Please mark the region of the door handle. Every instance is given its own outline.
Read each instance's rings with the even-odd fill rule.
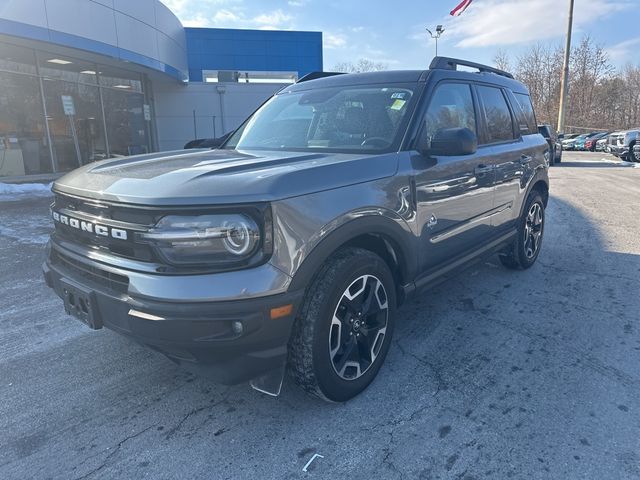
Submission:
[[[520,163],[523,165],[529,164],[533,159],[533,157],[528,155],[522,155],[520,158]]]
[[[488,166],[484,164],[479,164],[481,165],[476,166],[473,172],[477,175],[482,175],[487,174],[492,172],[494,168],[493,166]]]

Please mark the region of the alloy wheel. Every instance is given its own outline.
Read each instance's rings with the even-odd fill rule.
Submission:
[[[530,209],[526,218],[524,236],[524,251],[527,258],[532,259],[537,253],[539,249],[542,237],[544,220],[542,206],[537,202],[532,204]]]
[[[335,309],[329,332],[329,352],[332,365],[337,375],[344,380],[354,380],[361,377],[374,363],[382,347],[387,330],[389,309],[387,293],[383,284],[378,278],[372,275],[362,275],[352,282],[343,293]]]

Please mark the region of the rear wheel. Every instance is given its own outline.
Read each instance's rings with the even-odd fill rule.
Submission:
[[[542,243],[544,231],[545,209],[542,197],[538,191],[534,190],[529,194],[522,217],[519,222],[517,237],[509,248],[503,253],[499,255],[500,260],[505,267],[513,269],[526,269],[532,266],[535,262],[539,254]]]
[[[364,390],[375,378],[385,358],[390,345],[395,320],[396,300],[394,279],[389,267],[380,257],[364,249],[348,248],[332,256],[321,268],[308,290],[295,325],[289,347],[289,371],[294,380],[307,392],[325,400],[340,402],[349,400]]]

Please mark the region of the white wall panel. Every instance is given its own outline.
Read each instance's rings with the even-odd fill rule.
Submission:
[[[193,114],[195,109],[196,117],[197,134],[201,139],[214,137],[213,120],[214,115],[216,125],[215,136],[220,136],[238,126],[264,101],[283,86],[272,84],[224,84],[225,92],[222,96],[225,115],[224,121],[225,131],[223,131],[220,104],[220,96],[217,91],[217,84],[191,83],[185,86],[157,82],[154,87],[156,121],[160,150],[165,151],[180,148],[189,141],[194,139],[194,127]]]
[[[156,26],[155,9],[155,0],[113,0],[113,6],[115,10],[123,13],[148,24],[152,26]]]
[[[156,26],[159,32],[161,32],[174,39],[181,48],[186,51],[186,35],[183,26],[175,16],[165,5],[158,1],[155,1],[155,8]]]
[[[170,66],[187,76],[186,36],[182,25],[172,12],[158,0],[0,0],[0,18],[96,41],[142,55]],[[77,45],[64,44],[68,46],[91,50],[92,45],[78,40]],[[29,30],[25,29],[25,35],[29,35]],[[100,53],[104,50],[96,49]]]
[[[119,48],[129,50],[146,56],[155,59],[159,59],[155,29],[147,24],[133,18],[129,16],[116,11],[115,16]]]
[[[90,39],[117,46],[117,39],[112,9],[96,2],[84,0],[46,0],[48,23],[49,29]]]

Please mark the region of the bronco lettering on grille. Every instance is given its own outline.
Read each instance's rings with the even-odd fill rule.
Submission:
[[[53,211],[52,216],[55,222],[59,223],[84,232],[93,233],[98,236],[105,237],[109,237],[120,240],[128,240],[128,234],[127,230],[107,226],[98,224],[88,221],[81,220],[76,218]]]

